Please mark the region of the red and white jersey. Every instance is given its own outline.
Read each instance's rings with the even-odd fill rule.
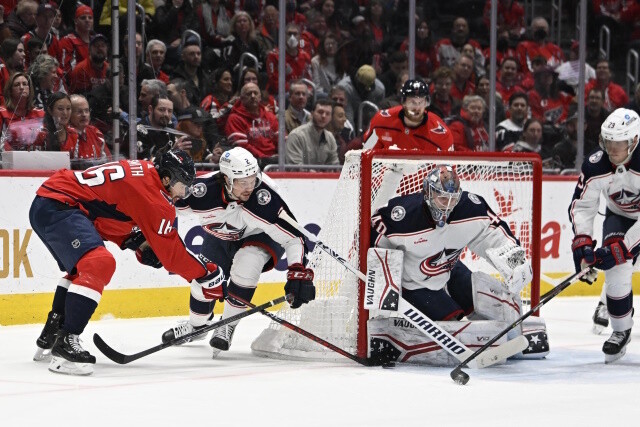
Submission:
[[[285,90],[288,91],[290,82],[299,79],[304,78],[312,80],[311,69],[311,58],[308,53],[298,48],[298,52],[296,56],[289,55],[288,52],[285,56]],[[279,51],[277,48],[269,52],[266,59],[266,66],[268,77],[268,89],[270,93],[275,94],[278,90],[278,79],[279,74],[278,69]]]
[[[451,271],[466,247],[486,260],[486,249],[499,247],[509,242],[520,244],[511,232],[508,225],[495,214],[481,196],[463,191],[459,201],[449,215],[444,226],[440,227],[435,224],[428,209],[424,205],[423,195],[419,193],[394,198],[372,215],[371,222],[371,242],[372,246],[390,249],[402,249],[404,253],[402,279],[402,287],[411,290],[421,289],[440,290],[445,286],[449,279]]]
[[[556,44],[548,42],[542,45],[533,41],[522,41],[517,46],[516,50],[518,58],[520,62],[520,70],[523,74],[534,71],[530,62],[537,56],[543,56],[546,60],[548,65],[555,68],[565,61],[565,57],[561,48]]]
[[[58,59],[61,67],[66,75],[81,61],[89,57],[89,43],[84,41],[75,33],[71,33],[60,39],[59,43],[60,55]]]
[[[396,106],[391,108],[377,112],[370,122],[369,128],[363,137],[364,149],[383,149],[392,148],[408,150],[413,149],[429,151],[453,151],[453,137],[449,129],[442,119],[430,112],[426,112],[422,124],[414,128],[406,126],[404,122],[404,112],[402,106]]]
[[[228,199],[225,191],[217,176],[219,172],[214,172],[194,179],[193,192],[188,198],[179,201],[175,204],[181,212],[191,212],[197,215],[204,230],[216,238],[227,241],[236,242],[248,237],[264,233],[284,248],[289,265],[296,263],[304,264],[306,249],[304,245],[304,239],[302,234],[277,215],[283,210],[293,217],[292,213],[279,192],[276,184],[266,175],[262,173],[262,180],[245,203]],[[271,252],[267,246],[262,246],[267,252]],[[274,264],[279,260],[274,259]],[[271,255],[276,258],[275,254]]]
[[[120,246],[129,236],[134,225],[139,227],[152,249],[167,271],[177,274],[189,281],[204,275],[207,270],[194,254],[188,251],[174,226],[176,218],[176,211],[169,194],[164,188],[152,162],[141,160],[123,160],[93,167],[83,171],[60,170],[50,177],[37,191],[38,195],[77,207],[91,219],[96,229],[103,238],[113,242]]]
[[[101,68],[95,68],[89,58],[87,58],[76,65],[68,75],[69,89],[71,93],[81,93],[90,91],[95,86],[105,83],[107,79],[107,69],[109,65],[106,61],[103,63]]]
[[[71,159],[101,159],[106,158],[111,160],[111,153],[105,141],[104,136],[99,129],[92,125],[88,125],[82,132],[77,131],[77,137],[75,141],[64,145],[61,150],[69,151]]]
[[[528,92],[531,113],[532,117],[537,118],[541,121],[561,125],[568,116],[568,110],[573,98],[563,92],[559,93],[557,98],[543,98],[535,89]]]
[[[44,43],[47,45],[47,54],[57,59],[60,57],[60,52],[59,41],[57,37],[53,32],[49,32],[45,37]],[[31,39],[42,40],[34,33],[35,29],[30,31],[22,36],[21,40],[26,51],[28,43]],[[29,67],[31,58],[30,59],[27,54],[25,57],[25,62],[24,66],[26,70]]]
[[[636,149],[628,163],[617,166],[613,165],[604,151],[600,150],[596,151],[584,160],[579,177],[569,209],[569,215],[575,235],[584,235],[595,237],[594,230],[594,221],[599,211],[601,197],[605,200],[607,210],[614,214],[636,221],[625,233],[624,238],[625,246],[635,254],[640,246],[640,183],[640,151]]]

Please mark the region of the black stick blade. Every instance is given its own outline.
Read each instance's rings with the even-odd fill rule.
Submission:
[[[101,352],[108,358],[114,362],[118,364],[124,364],[128,363],[124,354],[118,352],[112,348],[95,332],[93,336],[93,341],[97,348]]]

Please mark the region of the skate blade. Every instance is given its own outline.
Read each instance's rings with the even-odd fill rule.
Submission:
[[[38,348],[36,352],[33,357],[33,361],[38,362],[42,362],[44,361],[49,362],[51,359],[51,350],[49,349]]]
[[[592,329],[592,333],[596,335],[600,335],[603,331],[607,327],[599,324],[593,323]]]
[[[626,345],[621,351],[613,355],[605,354],[605,364],[609,364],[613,363],[623,357],[626,353]]]
[[[48,370],[55,373],[69,375],[84,376],[91,375],[94,371],[93,367],[94,365],[90,363],[80,363],[72,362],[60,357],[52,357]]]
[[[213,348],[212,355],[212,359],[214,359],[218,358],[218,357],[222,351],[222,350],[215,348]]]

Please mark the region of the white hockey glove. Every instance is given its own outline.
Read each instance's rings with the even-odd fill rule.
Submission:
[[[510,242],[500,247],[489,249],[486,252],[490,261],[503,277],[505,286],[510,293],[519,293],[531,280],[533,276],[531,265],[526,258],[524,249],[514,243]]]

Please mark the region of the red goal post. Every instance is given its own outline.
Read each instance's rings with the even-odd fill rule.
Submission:
[[[523,289],[522,298],[533,306],[539,302],[542,165],[539,155],[519,153],[450,152],[432,153],[416,151],[382,150],[348,152],[327,216],[321,225],[319,239],[336,251],[362,272],[366,273],[366,254],[370,240],[370,218],[373,211],[386,203],[390,198],[422,191],[423,178],[435,165],[452,164],[460,177],[462,189],[482,196],[499,217],[508,223],[515,236],[519,238],[531,261],[534,275],[531,285]],[[316,273],[315,283],[318,299],[296,310],[282,308],[279,316],[360,357],[367,357],[367,321],[370,315],[363,307],[364,284],[316,247],[310,257],[310,265]],[[340,359],[336,355],[273,322],[252,344],[253,353],[280,358]],[[471,269],[496,274],[495,268],[466,249],[460,257]]]

